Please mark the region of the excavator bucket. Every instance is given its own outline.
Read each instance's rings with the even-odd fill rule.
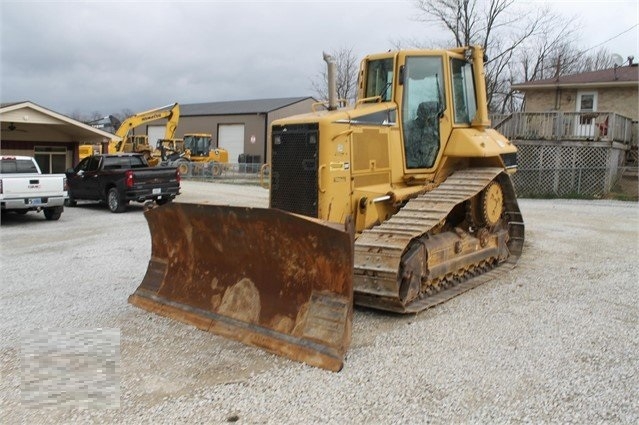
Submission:
[[[322,222],[274,209],[236,207],[174,202],[145,211],[152,239],[152,252],[147,271],[139,287],[129,298],[130,303],[143,309],[193,325],[200,329],[230,338],[311,365],[335,371],[340,371],[351,338],[353,293],[353,234],[351,226],[337,228]]]

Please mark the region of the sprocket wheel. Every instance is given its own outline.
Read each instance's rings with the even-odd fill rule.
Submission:
[[[480,198],[480,208],[481,218],[484,224],[489,226],[493,226],[498,223],[504,210],[504,196],[502,188],[496,181],[491,181],[482,192]]]

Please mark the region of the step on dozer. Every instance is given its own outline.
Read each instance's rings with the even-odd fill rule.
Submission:
[[[266,209],[179,203],[172,203],[145,211],[152,239],[152,254],[145,277],[136,291],[129,298],[130,303],[141,308],[194,325],[200,329],[234,339],[307,364],[335,371],[340,370],[351,339],[353,292],[353,231],[350,225],[337,227],[275,209]]]

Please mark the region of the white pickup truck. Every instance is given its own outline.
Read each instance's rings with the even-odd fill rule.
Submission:
[[[27,156],[5,156],[0,156],[0,204],[2,213],[9,212],[24,214],[29,211],[43,211],[46,220],[58,220],[63,212],[65,199],[68,197],[66,176],[62,174],[42,174],[38,165],[34,158]]]

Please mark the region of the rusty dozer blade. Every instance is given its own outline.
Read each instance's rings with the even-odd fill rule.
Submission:
[[[336,228],[321,222],[274,209],[235,207],[174,202],[145,212],[152,238],[152,254],[145,277],[129,301],[133,305],[195,326],[200,329],[234,339],[307,364],[335,371],[340,370],[351,339],[353,292],[353,254],[352,229]]]

